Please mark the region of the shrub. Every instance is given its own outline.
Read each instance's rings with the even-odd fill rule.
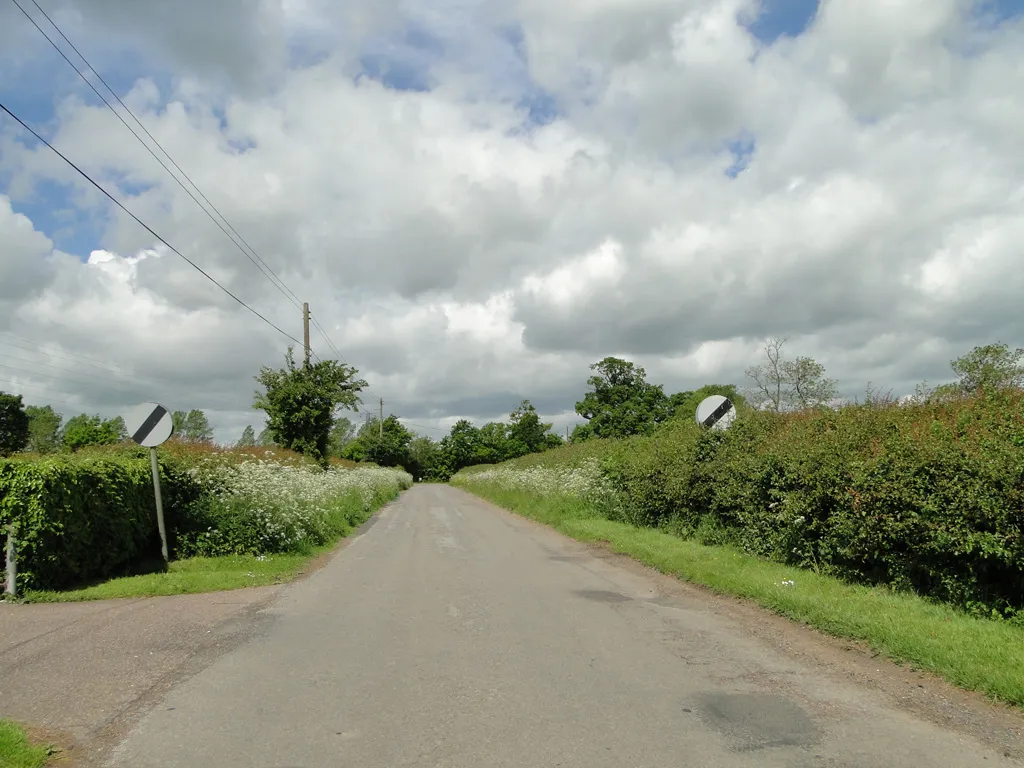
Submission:
[[[702,430],[694,424],[671,422],[650,436],[619,441],[587,441],[588,458],[597,460],[618,501],[610,514],[637,525],[652,526],[713,543],[731,543],[750,553],[860,582],[910,590],[980,613],[1010,617],[1024,610],[1024,391],[1006,390],[906,405],[875,403],[792,414],[748,413],[725,432]],[[580,458],[575,445],[500,466],[494,474],[571,465]],[[457,482],[486,482],[486,473],[460,473]]]

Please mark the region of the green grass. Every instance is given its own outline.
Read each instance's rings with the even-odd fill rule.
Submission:
[[[332,549],[335,544],[315,549],[306,554],[285,554],[265,555],[261,560],[254,556],[228,556],[212,558],[200,557],[171,562],[166,572],[153,573],[115,578],[93,586],[63,591],[27,591],[24,596],[25,602],[72,602],[116,598],[133,598],[207,592],[277,584],[291,580],[315,557]]]
[[[16,724],[5,720],[0,720],[0,768],[42,768],[47,762],[50,752],[48,747],[30,744],[23,730]]]
[[[774,563],[723,546],[707,546],[652,529],[640,528],[598,517],[595,510],[578,501],[557,497],[547,497],[480,484],[465,488],[512,511],[551,526],[572,537],[585,542],[607,542],[612,550],[632,557],[667,573],[722,593],[747,598],[779,614],[837,636],[862,641],[878,653],[936,674],[962,688],[979,691],[1015,706],[1024,706],[1024,629],[1008,623],[972,617],[957,610],[912,595],[855,585],[809,571]]]

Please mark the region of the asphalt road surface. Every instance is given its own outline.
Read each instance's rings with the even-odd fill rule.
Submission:
[[[656,768],[702,766],[721,768],[974,768],[1019,765],[999,750],[903,709],[893,698],[763,642],[734,618],[716,611],[698,595],[676,594],[662,586],[667,579],[598,555],[586,547],[446,486],[417,486],[384,511],[376,523],[315,574],[287,589],[257,616],[247,638],[196,675],[179,683],[134,725],[106,763],[117,768],[398,768],[405,766],[440,768]]]

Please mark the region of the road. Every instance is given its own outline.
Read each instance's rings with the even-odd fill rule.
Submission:
[[[315,768],[486,767],[547,768],[652,768],[713,766],[717,768],[970,768],[1020,765],[989,744],[901,707],[892,695],[849,679],[829,667],[764,640],[695,590],[667,588],[668,578],[620,562],[449,487],[418,485],[383,512],[375,524],[321,569],[287,589],[257,615],[247,639],[177,686],[138,720],[106,761],[111,768]]]

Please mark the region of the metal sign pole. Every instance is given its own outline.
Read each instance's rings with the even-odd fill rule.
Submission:
[[[17,576],[16,553],[16,544],[14,534],[14,526],[12,522],[8,528],[6,547],[6,575],[5,594],[13,597],[17,597],[17,587],[16,580]]]
[[[159,467],[156,447],[150,447],[150,454],[155,497],[158,528],[161,541],[161,550],[164,561],[168,562],[169,558],[162,504],[161,490],[159,476]]]

